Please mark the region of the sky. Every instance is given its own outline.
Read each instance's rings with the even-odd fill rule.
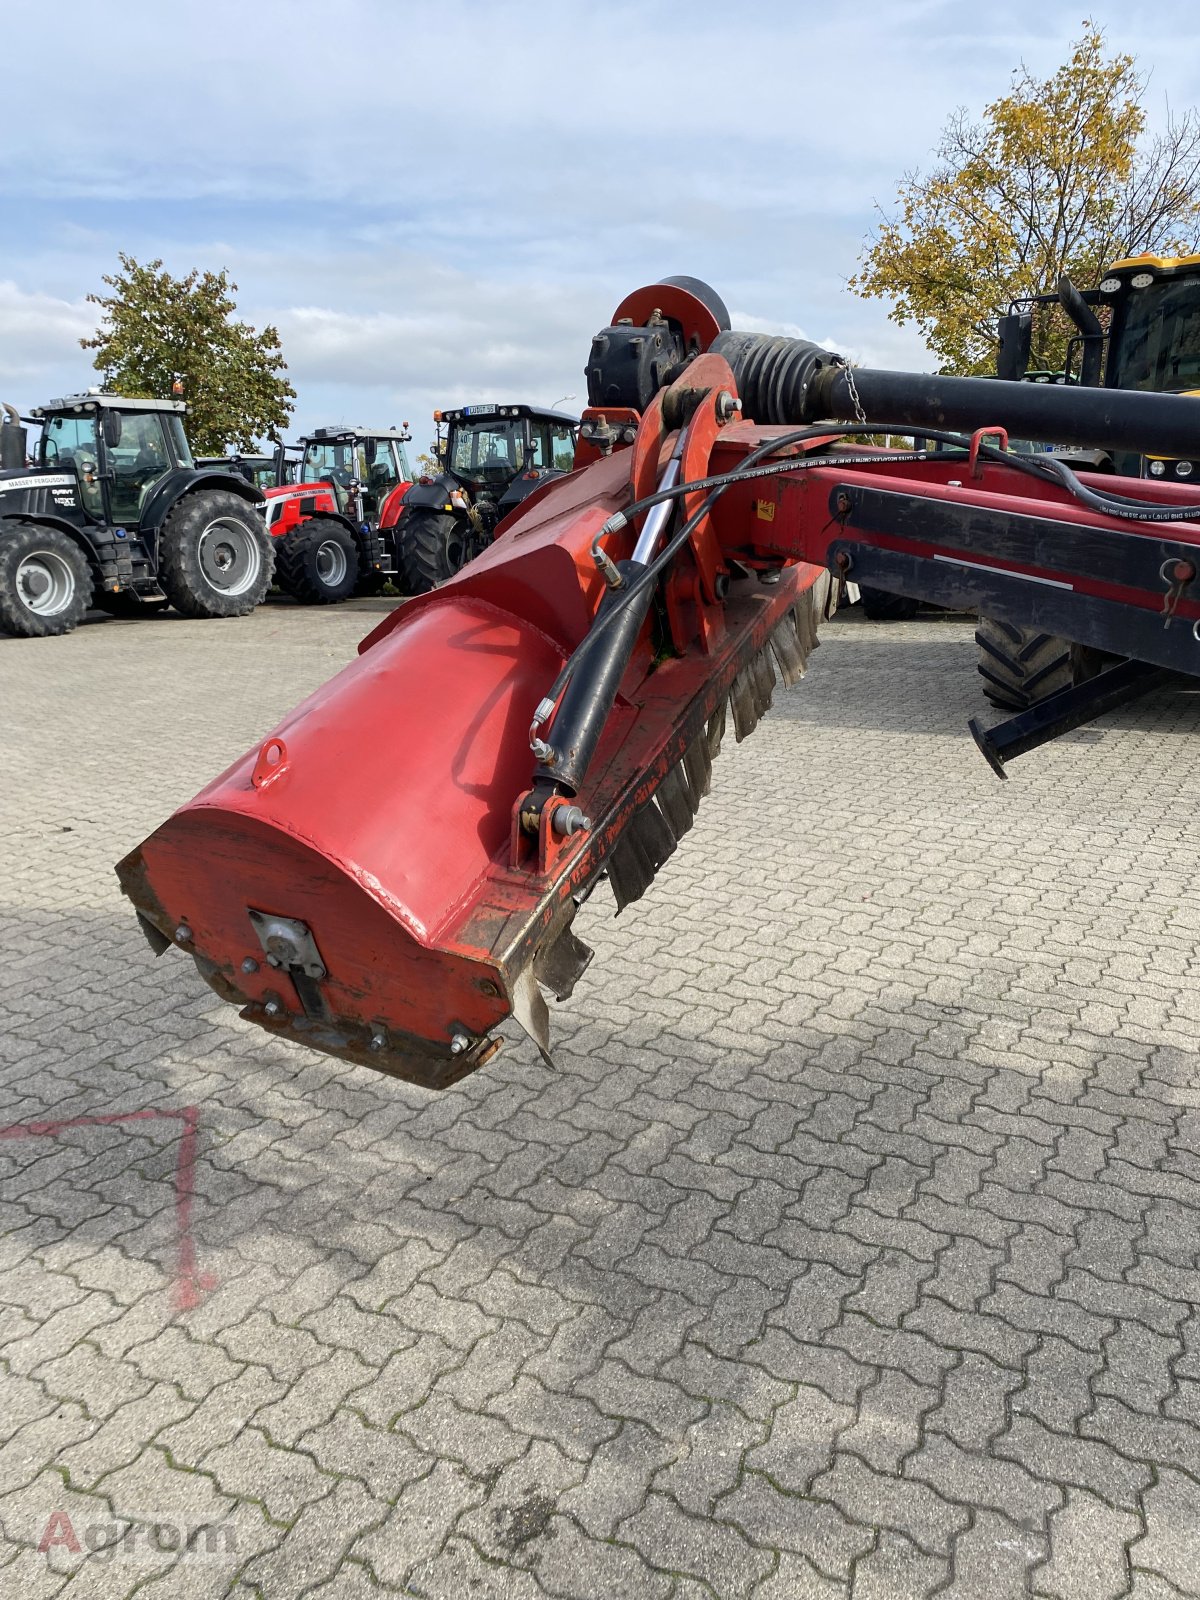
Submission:
[[[582,408],[588,342],[628,290],[676,272],[707,278],[727,300],[735,326],[805,335],[874,366],[929,368],[920,336],[846,288],[879,205],[889,209],[904,171],[927,166],[945,120],[958,105],[975,113],[1004,90],[1019,62],[1046,74],[1065,59],[1087,13],[1148,72],[1151,121],[1200,101],[1200,5],[1003,0],[861,0],[858,5],[690,0],[533,6],[498,0],[157,0],[58,0],[52,10],[0,0],[6,61],[0,165],[0,396],[23,409],[97,379],[78,340],[96,330],[96,308],[86,302],[123,253],[185,271],[228,268],[246,321],[277,326],[298,398],[290,436],[324,423],[413,424],[417,449],[428,441],[432,407],[509,399]]]

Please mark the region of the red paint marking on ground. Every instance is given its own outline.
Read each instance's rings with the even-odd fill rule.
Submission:
[[[205,1292],[216,1286],[215,1276],[197,1271],[195,1244],[190,1227],[195,1184],[196,1141],[199,1116],[199,1107],[189,1106],[178,1110],[151,1108],[130,1112],[82,1116],[55,1121],[31,1122],[0,1127],[0,1140],[39,1136],[56,1137],[65,1130],[87,1126],[101,1126],[157,1119],[179,1119],[183,1124],[174,1180],[177,1233],[176,1261],[172,1285],[172,1304],[177,1313],[199,1306]]]

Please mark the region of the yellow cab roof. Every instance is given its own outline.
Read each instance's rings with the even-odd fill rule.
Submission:
[[[1162,272],[1170,272],[1189,267],[1200,267],[1200,253],[1174,257],[1164,257],[1147,252],[1139,255],[1119,260],[1111,264],[1107,270],[1108,274],[1123,269],[1142,267]]]

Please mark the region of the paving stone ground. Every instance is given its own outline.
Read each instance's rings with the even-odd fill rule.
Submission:
[[[34,1128],[0,1141],[0,1595],[6,1600],[287,1596],[703,1600],[1037,1596],[1052,1600],[1200,1596],[1200,1103],[1195,695],[1169,691],[991,777],[964,730],[978,703],[969,622],[932,618],[892,627],[837,620],[809,672],[742,748],[728,744],[698,824],[645,900],[615,922],[604,890],[580,916],[598,956],[571,1003],[556,1010],[557,1073],[516,1039],[491,1066],[440,1097],[308,1054],[245,1027],[175,952],[154,962],[115,886],[112,863],[348,657],[384,601],[322,612],[272,604],[242,622],[104,621],[55,642],[0,641],[0,1123]],[[178,1251],[192,1140],[191,1265]]]

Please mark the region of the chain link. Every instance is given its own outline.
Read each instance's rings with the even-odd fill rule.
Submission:
[[[855,420],[860,424],[866,424],[868,420],[862,406],[853,375],[853,368],[846,362],[845,367],[848,391],[854,406]]]

